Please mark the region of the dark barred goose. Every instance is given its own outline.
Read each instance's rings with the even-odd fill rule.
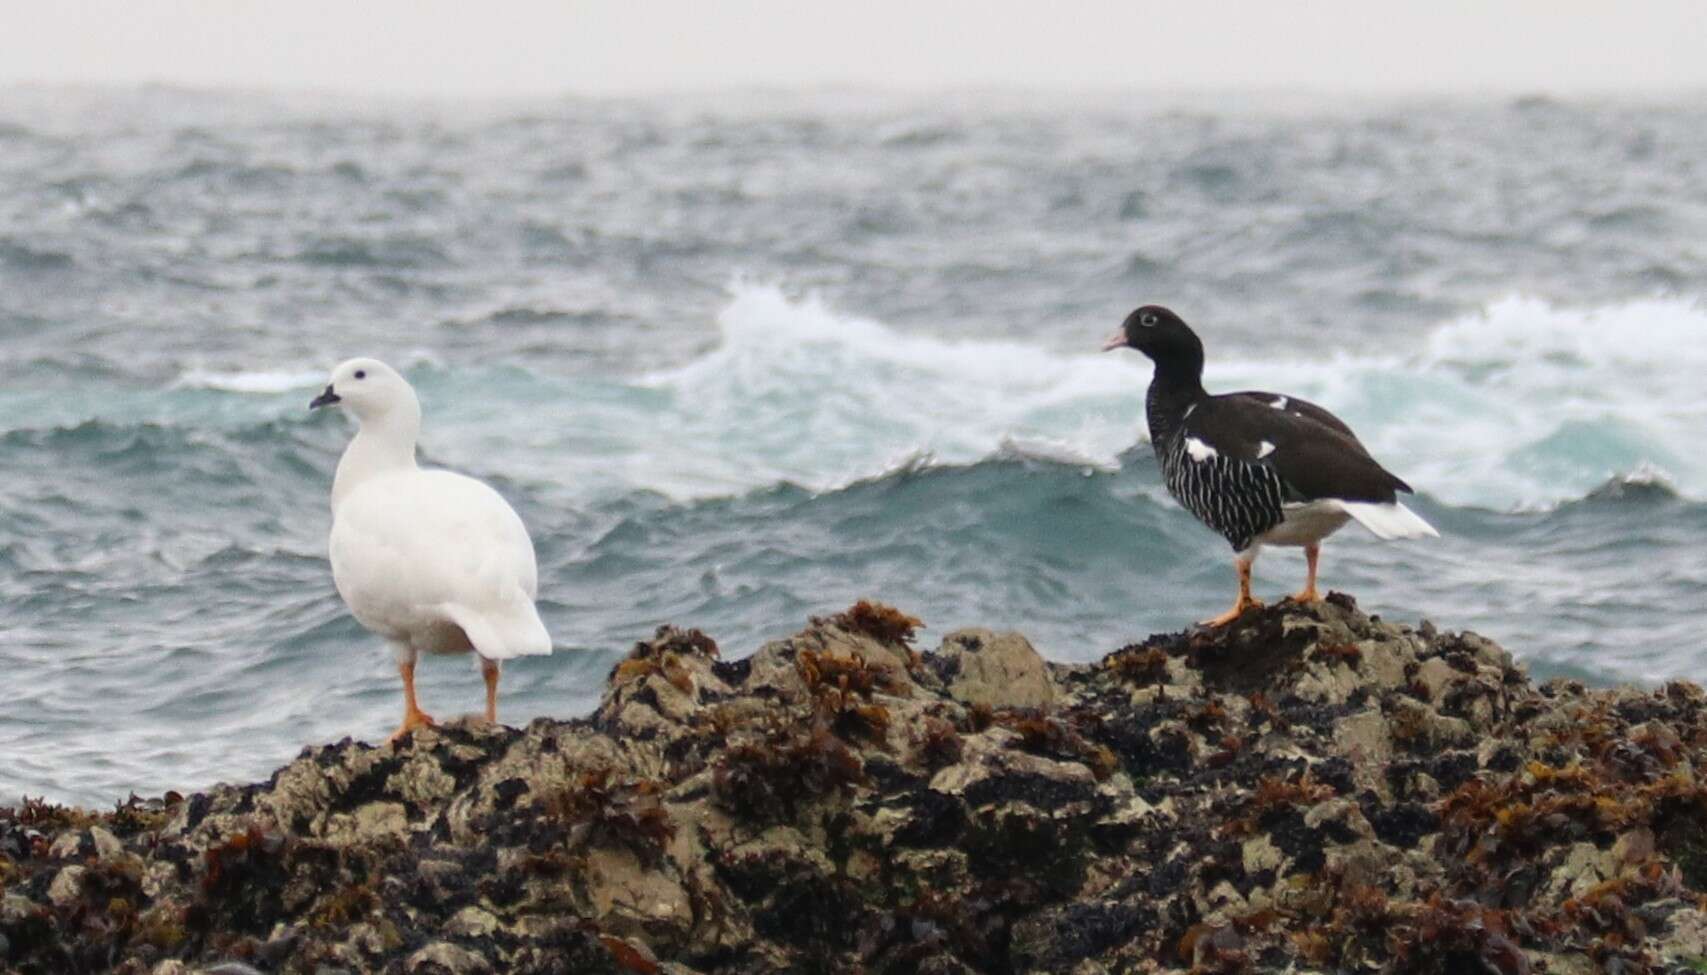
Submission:
[[[1435,529],[1397,500],[1397,493],[1413,489],[1378,464],[1344,423],[1323,408],[1291,396],[1252,391],[1210,396],[1201,385],[1204,351],[1197,334],[1169,309],[1151,305],[1134,310],[1103,350],[1131,346],[1155,361],[1155,372],[1147,394],[1146,413],[1152,442],[1169,492],[1201,521],[1227,538],[1234,550],[1240,592],[1233,608],[1205,624],[1221,626],[1260,603],[1250,595],[1250,570],[1262,545],[1303,546],[1307,559],[1307,585],[1292,598],[1302,603],[1320,600],[1316,585],[1319,543],[1353,518],[1381,539],[1437,536]]]

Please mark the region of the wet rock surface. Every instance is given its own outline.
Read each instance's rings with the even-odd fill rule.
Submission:
[[[579,721],[537,720],[522,730],[451,724],[380,748],[350,741],[307,749],[268,782],[124,803],[99,814],[28,801],[0,812],[0,972],[571,973],[1350,971],[1622,972],[1695,970],[1707,947],[1707,696],[1695,685],[1591,690],[1567,681],[1534,685],[1502,649],[1477,636],[1381,623],[1337,594],[1323,605],[1256,610],[1223,631],[1154,636],[1085,666],[1045,665],[1021,636],[968,630],[950,634],[936,653],[913,649],[914,619],[867,603],[730,662],[703,633],[664,628],[615,668],[599,710]]]

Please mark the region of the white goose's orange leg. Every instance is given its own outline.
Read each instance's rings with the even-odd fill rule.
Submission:
[[[389,741],[395,742],[418,728],[434,726],[434,720],[419,708],[415,692],[414,679],[415,659],[399,660],[399,671],[402,679],[405,709],[403,721],[398,730],[390,736]]]
[[[488,723],[497,724],[497,690],[501,667],[498,661],[481,658],[481,667],[486,689],[486,703],[485,718]]]
[[[1232,622],[1249,609],[1262,607],[1262,603],[1251,596],[1250,588],[1252,567],[1255,559],[1255,551],[1247,555],[1243,553],[1236,556],[1235,563],[1239,581],[1239,594],[1236,602],[1230,610],[1209,620],[1202,621],[1202,625],[1210,627],[1220,627]]]
[[[1318,562],[1320,547],[1316,542],[1305,546],[1305,553],[1307,561],[1307,580],[1304,589],[1292,596],[1293,601],[1302,604],[1308,604],[1319,602],[1322,598],[1316,587]]]

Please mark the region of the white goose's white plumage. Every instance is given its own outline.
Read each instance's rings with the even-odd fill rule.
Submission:
[[[495,490],[478,480],[449,471],[420,469],[415,456],[421,413],[416,394],[400,374],[375,359],[352,359],[338,366],[314,406],[339,405],[355,416],[360,427],[338,464],[331,497],[333,519],[329,547],[335,585],[357,621],[387,641],[395,653],[404,685],[406,717],[397,735],[432,722],[415,704],[413,669],[419,653],[476,653],[487,682],[487,720],[496,720],[496,688],[500,661],[523,655],[551,653],[551,641],[535,607],[537,568],[532,541],[518,514]]]

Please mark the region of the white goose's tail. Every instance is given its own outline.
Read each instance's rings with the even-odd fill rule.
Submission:
[[[519,593],[504,605],[480,613],[454,604],[446,604],[443,609],[464,631],[480,656],[489,660],[503,660],[525,655],[541,655],[552,653],[552,643],[533,602]]]
[[[1439,537],[1438,531],[1426,521],[1399,502],[1384,503],[1341,501],[1340,505],[1346,513],[1350,515],[1378,538],[1385,540],[1431,537]]]

